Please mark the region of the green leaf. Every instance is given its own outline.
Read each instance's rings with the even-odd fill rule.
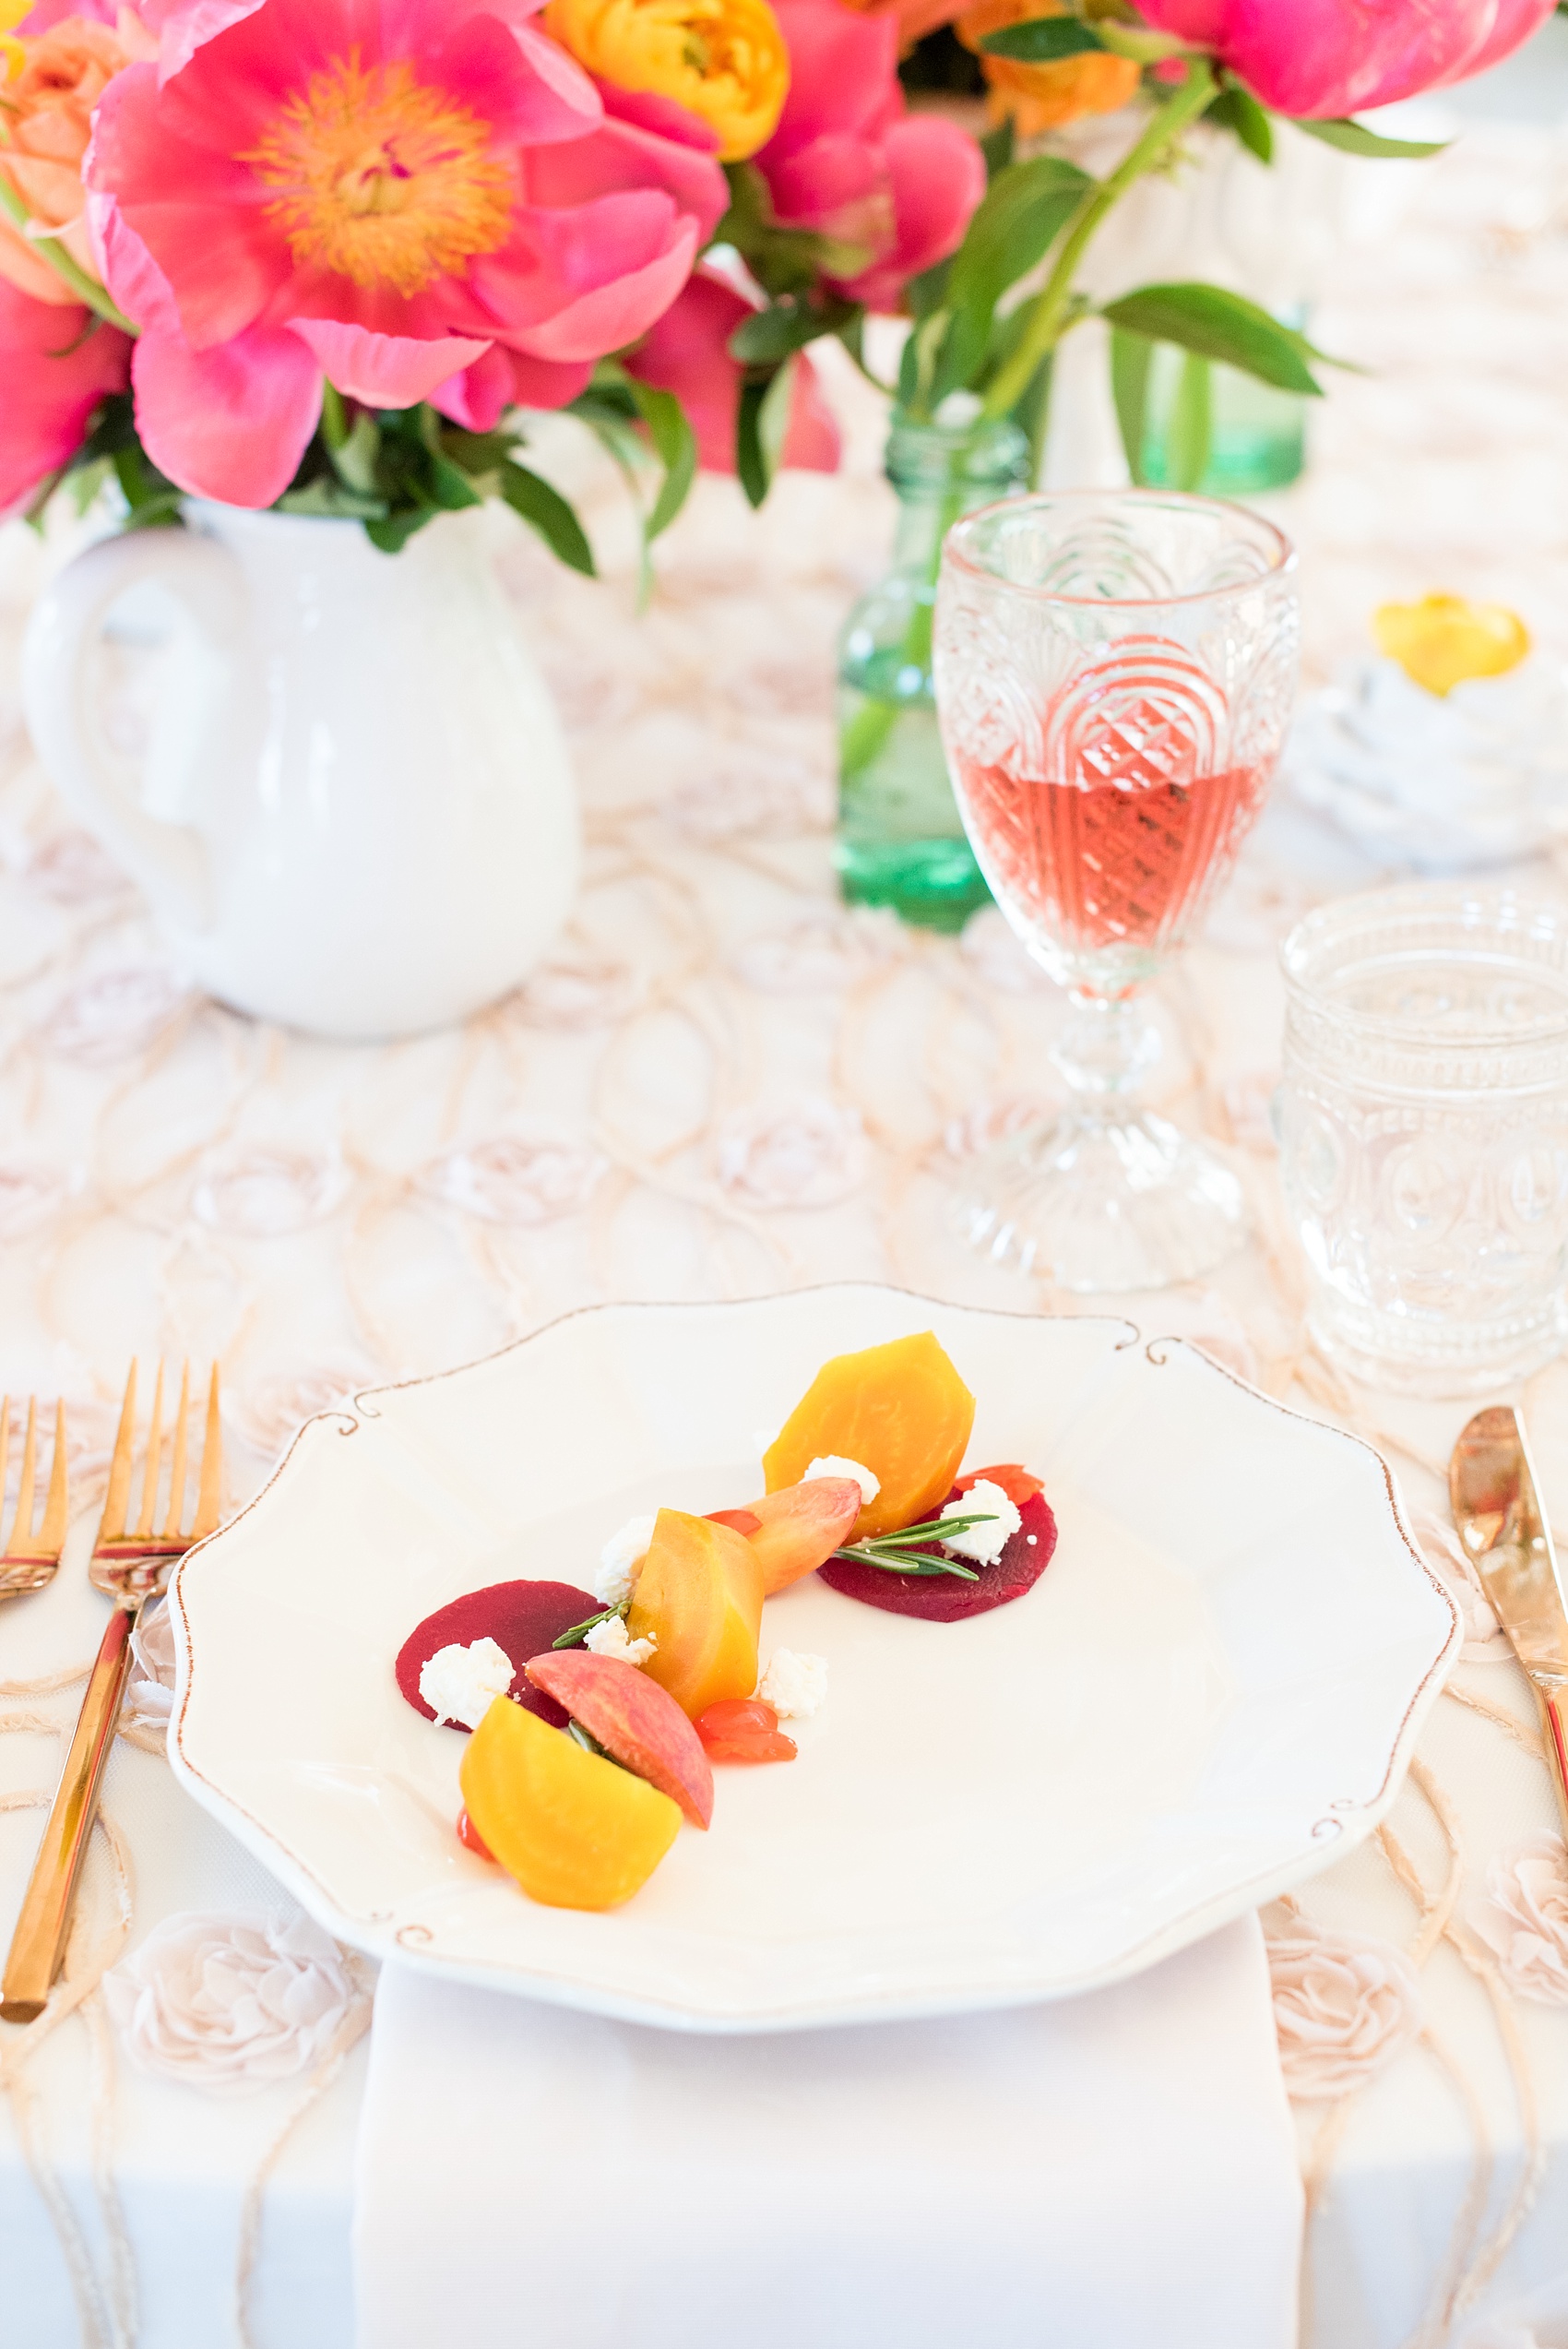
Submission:
[[[439,509],[433,505],[422,504],[403,508],[383,519],[371,519],[364,523],[365,535],[379,550],[389,554],[398,554],[416,532],[435,518]]]
[[[586,576],[596,576],[592,552],[579,520],[570,504],[553,487],[514,458],[502,473],[502,495],[505,502],[541,536],[557,557]]]
[[[778,468],[789,429],[794,386],[795,363],[791,359],[778,370],[766,388],[757,417],[757,436],[765,459],[769,485]]]
[[[1016,130],[1013,116],[1009,114],[980,138],[979,143],[986,164],[988,183],[1015,160]]]
[[[351,491],[329,474],[322,473],[297,488],[292,488],[277,501],[278,511],[322,518],[380,520],[387,519],[388,511],[386,500]]]
[[[855,305],[840,300],[806,301],[789,294],[768,307],[742,320],[729,339],[729,353],[743,365],[777,366],[799,349],[826,334],[835,333],[853,316]]]
[[[431,495],[435,504],[445,511],[457,511],[481,505],[483,501],[466,473],[444,456],[432,457],[429,471]]]
[[[737,476],[751,507],[759,507],[767,494],[769,477],[759,432],[760,412],[768,384],[761,379],[742,383],[738,405],[736,456]]]
[[[1307,364],[1308,358],[1324,358],[1300,333],[1283,326],[1261,306],[1222,288],[1190,281],[1141,288],[1104,306],[1102,315],[1113,325],[1237,368],[1279,388],[1310,397],[1322,397],[1322,388]]]
[[[1110,359],[1112,396],[1131,480],[1135,485],[1144,485],[1146,480],[1143,459],[1146,428],[1147,396],[1155,347],[1149,338],[1121,327],[1111,327]]]
[[[1386,137],[1350,119],[1313,119],[1291,117],[1299,130],[1332,147],[1353,155],[1382,159],[1408,160],[1422,159],[1443,151],[1450,142],[1410,141]]]
[[[1054,62],[1083,54],[1104,51],[1105,44],[1094,31],[1073,17],[1058,15],[1032,19],[1002,28],[980,38],[978,45],[983,53],[1029,64]]]
[[[1241,144],[1265,165],[1271,164],[1274,158],[1274,136],[1267,111],[1240,83],[1230,82],[1209,107],[1206,119],[1211,123],[1230,130]]]
[[[1183,359],[1166,435],[1166,478],[1169,485],[1183,492],[1198,488],[1208,464],[1212,428],[1212,394],[1211,362],[1189,352]]]
[[[911,317],[920,321],[944,306],[953,259],[949,256],[907,281],[905,289],[905,304]]]
[[[699,463],[696,439],[680,401],[673,394],[632,380],[632,392],[664,471],[659,492],[643,527],[646,548],[672,522],[683,505],[695,481]]]
[[[362,495],[374,495],[382,440],[381,431],[375,417],[369,410],[360,410],[345,438],[336,446],[327,442],[334,471],[349,488]]]
[[[951,391],[971,385],[986,356],[996,306],[1004,293],[1039,261],[1092,185],[1087,175],[1064,159],[1046,156],[1011,164],[998,173],[976,210],[950,268],[946,293],[950,321],[934,370],[930,398],[934,406]]]

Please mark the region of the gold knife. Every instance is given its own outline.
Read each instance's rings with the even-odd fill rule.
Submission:
[[[1522,1418],[1513,1407],[1492,1407],[1473,1415],[1461,1433],[1449,1463],[1451,1507],[1459,1538],[1533,1687],[1540,1710],[1545,1745],[1565,1831],[1568,1836],[1568,1609],[1550,1530],[1544,1516]]]

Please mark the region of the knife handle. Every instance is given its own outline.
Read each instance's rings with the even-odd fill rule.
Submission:
[[[113,1743],[130,1661],[130,1640],[137,1618],[133,1611],[115,1605],[103,1636],[14,1934],[0,1994],[0,2017],[14,2022],[30,2021],[42,2011],[64,1955],[77,1878],[91,1830],[101,1777]]]
[[[1541,1713],[1548,1763],[1554,1783],[1564,1837],[1568,1840],[1568,1695],[1558,1689],[1547,1689],[1536,1683],[1536,1691]]]

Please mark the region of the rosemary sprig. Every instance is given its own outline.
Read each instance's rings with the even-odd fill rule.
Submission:
[[[919,1577],[945,1575],[978,1581],[978,1572],[951,1560],[932,1556],[922,1545],[933,1540],[940,1542],[980,1523],[994,1521],[994,1512],[982,1511],[924,1521],[886,1534],[870,1536],[864,1543],[835,1550],[832,1556],[889,1572]]]
[[[625,1616],[631,1601],[629,1597],[606,1608],[569,1628],[552,1642],[552,1651],[562,1650],[580,1644],[591,1629],[610,1619]]]

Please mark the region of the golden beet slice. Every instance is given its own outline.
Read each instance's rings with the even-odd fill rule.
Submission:
[[[505,1697],[493,1701],[466,1747],[458,1776],[468,1817],[491,1854],[534,1900],[547,1905],[598,1911],[619,1905],[641,1887],[674,1842],[683,1816],[677,1803],[641,1778],[594,1753]]]
[[[764,1590],[762,1568],[747,1539],[726,1525],[675,1510],[660,1509],[626,1619],[631,1638],[653,1637],[657,1647],[642,1669],[671,1695],[692,1720],[719,1699],[750,1696],[757,1679],[757,1644]]]
[[[872,1471],[881,1482],[877,1496],[861,1511],[853,1530],[854,1540],[921,1521],[946,1497],[968,1446],[976,1403],[933,1334],[928,1331],[826,1362],[763,1459],[769,1494],[799,1482],[814,1459],[829,1457],[851,1460]]]

